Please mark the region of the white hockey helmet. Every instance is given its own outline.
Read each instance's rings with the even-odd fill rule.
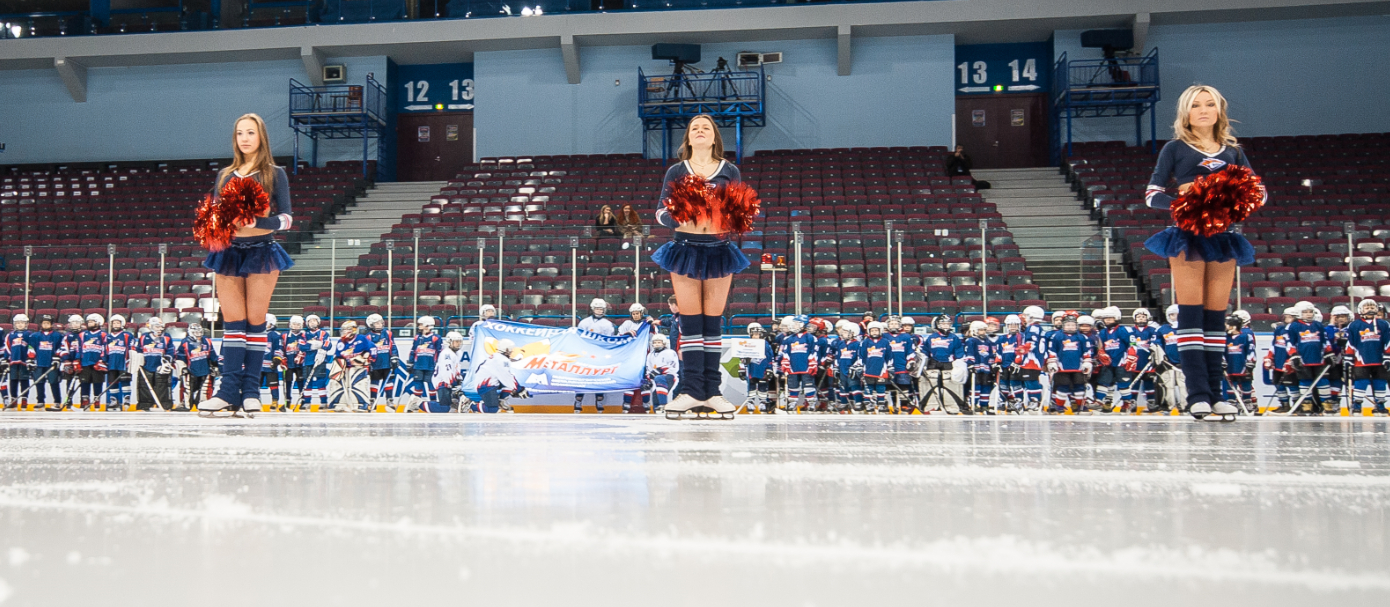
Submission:
[[[480,307],[479,312],[480,317],[485,317],[488,312],[491,312],[495,317],[497,310],[495,306],[491,304],[485,304]]]
[[[1301,312],[1303,309],[1311,309],[1315,306],[1310,302],[1304,300],[1297,302],[1293,307]]]
[[[304,325],[304,318],[299,315],[292,315],[289,320],[289,327],[293,330],[301,330]]]
[[[867,324],[867,330],[872,331],[876,329],[882,331],[886,329],[885,323],[878,321],[873,321]]]
[[[515,348],[515,345],[513,341],[509,339],[501,339],[496,344],[496,350],[505,355],[510,355]]]
[[[1021,320],[1019,316],[1015,314],[1010,314],[1005,317],[1004,322],[1005,326],[1012,325],[1017,325],[1021,326]]]
[[[1081,315],[1077,320],[1078,325],[1087,325],[1094,326],[1096,322],[1094,317],[1089,315]]]
[[[463,338],[461,334],[455,331],[450,331],[445,336],[446,340],[450,342],[462,342]]]
[[[384,325],[384,318],[379,314],[375,314],[368,315],[365,320],[365,324],[369,329],[376,330],[378,324]]]
[[[1028,306],[1023,311],[1022,317],[1029,322],[1039,322],[1043,319],[1045,312],[1040,306]]]
[[[421,316],[417,321],[417,325],[429,327],[434,327],[436,323],[435,319],[431,316],[425,315],[427,316]]]
[[[17,323],[29,323],[29,317],[25,314],[21,313],[13,316],[12,322]]]
[[[307,327],[311,325],[316,326],[321,323],[321,319],[318,315],[314,314],[306,315],[304,319]]]
[[[1250,313],[1242,309],[1240,309],[1233,312],[1232,315],[1239,317],[1242,321],[1244,325],[1248,326],[1252,320]]]
[[[1095,319],[1100,319],[1105,317],[1105,312],[1103,308],[1093,309],[1093,310],[1090,316]]]
[[[645,307],[639,303],[634,303],[630,305],[628,312],[638,312],[645,311]]]
[[[909,316],[905,316],[901,318],[901,323],[905,326],[912,327],[910,326],[915,326],[915,320]]]
[[[1282,311],[1282,315],[1284,316],[1299,317],[1299,311],[1297,307],[1287,307]]]
[[[607,309],[608,305],[606,301],[601,298],[594,298],[591,302],[589,307],[592,309]]]
[[[1141,314],[1145,317],[1145,322],[1152,319],[1152,315],[1148,309],[1143,307],[1134,309],[1131,315],[1133,319],[1137,322],[1139,322],[1138,319]]]
[[[1374,315],[1379,312],[1379,305],[1375,300],[1369,299],[1364,299],[1357,304],[1358,311],[1363,315],[1368,315],[1366,314]]]
[[[1178,313],[1179,308],[1177,304],[1172,304],[1166,308],[1165,312],[1165,316],[1169,321],[1171,323],[1175,323]]]
[[[145,322],[145,328],[154,333],[159,333],[163,331],[165,327],[163,320],[157,316],[152,316]]]
[[[86,316],[85,320],[89,323],[94,322],[99,326],[103,325],[105,323],[105,319],[99,314],[94,313]]]
[[[265,323],[268,329],[276,327],[278,323],[278,319],[275,314],[267,313],[265,317]]]
[[[1345,306],[1339,305],[1332,308],[1331,315],[1336,316],[1342,315],[1351,316],[1353,312]]]
[[[69,325],[78,324],[80,325],[83,321],[83,318],[79,315],[73,314],[75,315],[71,315],[67,318],[67,322]]]
[[[747,327],[747,331],[750,335],[755,332],[765,332],[764,328],[761,324],[756,322],[751,322]]]
[[[114,326],[118,321],[123,327],[126,322],[125,316],[119,314],[113,314],[110,319],[110,323]]]
[[[1313,320],[1318,323],[1324,322],[1324,317],[1321,311],[1315,308],[1313,310],[1314,316]]]
[[[658,351],[662,351],[669,345],[666,337],[659,333],[655,333],[652,337],[651,344],[654,350]]]
[[[899,330],[902,326],[902,322],[900,317],[895,315],[889,315],[886,319],[886,325],[889,330]]]
[[[975,321],[971,321],[969,325],[968,331],[970,335],[974,335],[980,332],[986,331],[987,327],[986,323],[982,321],[977,320]]]

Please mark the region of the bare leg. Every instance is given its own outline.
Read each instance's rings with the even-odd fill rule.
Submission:
[[[234,322],[247,320],[246,292],[248,279],[234,276],[215,275],[221,319],[224,323],[230,321]]]

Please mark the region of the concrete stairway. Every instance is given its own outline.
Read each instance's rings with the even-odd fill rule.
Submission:
[[[1057,169],[1050,168],[977,170],[973,172],[975,179],[990,181],[992,188],[980,191],[984,199],[995,204],[1012,233],[1026,264],[1050,309],[1072,309],[1088,311],[1106,305],[1105,268],[1100,229]],[[1112,253],[1108,272],[1110,277],[1109,302],[1127,310],[1141,304],[1143,297],[1138,287],[1122,266],[1120,256]]]
[[[280,317],[283,325],[289,315],[302,314],[303,307],[318,304],[318,293],[330,290],[333,279],[343,275],[343,269],[356,264],[359,256],[369,252],[371,244],[375,242],[406,214],[418,213],[433,195],[438,194],[446,182],[405,182],[401,183],[381,183],[360,197],[311,241],[303,243],[301,251],[295,258],[296,266],[282,274],[270,306],[271,312]]]

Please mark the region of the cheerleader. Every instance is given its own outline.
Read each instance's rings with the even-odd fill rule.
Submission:
[[[1264,201],[1263,186],[1255,186],[1260,191],[1252,209],[1242,192],[1219,202],[1223,208],[1202,210],[1201,217],[1177,222],[1185,225],[1170,227],[1146,240],[1147,249],[1169,259],[1178,307],[1178,334],[1190,413],[1198,420],[1210,415],[1223,421],[1233,421],[1238,409],[1220,397],[1224,351],[1226,310],[1237,264],[1246,265],[1254,262],[1254,249],[1242,235],[1224,231],[1225,226],[1211,216],[1211,210],[1225,212],[1232,222],[1241,220]],[[1174,127],[1175,139],[1165,144],[1146,192],[1147,206],[1167,210],[1179,201],[1178,212],[1197,207],[1181,197],[1191,192],[1196,179],[1214,176],[1231,166],[1250,168],[1249,161],[1230,130],[1226,101],[1216,89],[1203,85],[1190,86],[1180,97]],[[1177,182],[1179,198],[1167,194],[1169,180]],[[1210,231],[1217,228],[1223,231],[1207,236],[1193,230]]]
[[[216,288],[224,325],[221,381],[216,396],[199,404],[199,415],[211,416],[223,411],[240,409],[250,416],[261,410],[260,393],[262,363],[267,343],[265,320],[272,295],[281,272],[295,264],[274,238],[274,232],[290,229],[292,221],[288,179],[284,169],[275,165],[264,121],[257,114],[246,114],[235,121],[233,142],[234,162],[218,174],[213,195],[220,196],[221,189],[233,178],[254,179],[270,198],[270,209],[265,215],[239,225],[228,248],[209,253],[202,265],[216,274]],[[253,325],[251,319],[263,321]]]
[[[719,364],[722,340],[722,318],[734,274],[746,268],[750,262],[731,238],[746,229],[755,209],[730,209],[728,203],[717,203],[723,208],[714,208],[708,197],[688,195],[684,186],[689,175],[702,178],[711,186],[728,194],[730,186],[742,181],[738,168],[723,159],[724,149],[719,132],[711,116],[701,115],[690,120],[680,148],[680,162],[667,169],[656,218],[661,225],[675,229],[674,239],[653,253],[653,262],[671,274],[672,285],[680,308],[680,374],[681,394],[666,406],[667,419],[678,419],[685,413],[714,413],[725,420],[733,417],[736,408],[720,392],[721,376]],[[679,221],[673,213],[683,216]]]

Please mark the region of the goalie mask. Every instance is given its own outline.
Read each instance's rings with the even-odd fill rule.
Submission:
[[[894,333],[900,332],[902,328],[902,324],[901,319],[897,316],[889,316],[887,319],[886,326],[888,331]]]
[[[145,328],[152,334],[156,336],[162,335],[165,328],[163,321],[157,317],[151,317],[146,323]]]
[[[954,327],[954,324],[950,316],[943,314],[934,319],[933,326],[938,332],[944,333],[948,333],[952,331]]]
[[[1064,333],[1073,334],[1078,331],[1078,317],[1071,315],[1064,315],[1061,320],[1061,328]]]
[[[195,340],[202,339],[204,332],[204,328],[200,323],[194,322],[196,323],[190,323],[187,329],[187,333],[189,337]]]
[[[345,339],[348,339],[356,336],[358,328],[357,323],[351,320],[343,322],[340,326],[340,336]]]

